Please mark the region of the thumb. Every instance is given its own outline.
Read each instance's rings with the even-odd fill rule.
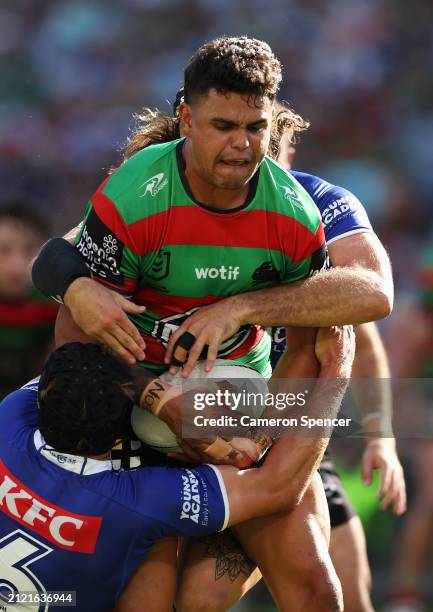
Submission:
[[[365,485],[366,486],[370,486],[372,481],[372,473],[373,467],[372,462],[368,455],[366,456],[364,455],[362,459],[362,464],[361,468],[362,478]]]
[[[142,305],[138,305],[123,296],[116,294],[115,300],[117,304],[121,307],[124,312],[132,314],[139,314],[145,311],[146,307]]]

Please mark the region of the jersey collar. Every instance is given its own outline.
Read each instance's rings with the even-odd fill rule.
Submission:
[[[112,471],[112,465],[110,460],[101,461],[78,455],[74,455],[60,452],[47,444],[40,431],[36,430],[34,434],[34,444],[39,454],[52,463],[65,470],[84,476],[91,475],[106,471]]]

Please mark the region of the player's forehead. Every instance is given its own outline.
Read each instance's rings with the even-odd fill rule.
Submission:
[[[239,124],[250,124],[262,121],[266,121],[270,122],[272,114],[273,106],[272,102],[267,98],[241,94],[233,92],[220,92],[212,88],[206,93],[196,98],[192,106],[194,111],[210,120],[219,119]]]

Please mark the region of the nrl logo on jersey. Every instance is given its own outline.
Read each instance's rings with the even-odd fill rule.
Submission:
[[[300,199],[299,200],[299,195],[293,187],[289,185],[280,185],[284,192],[284,198],[289,201],[294,206],[302,210],[303,209],[303,205]]]
[[[154,197],[165,187],[166,187],[168,183],[168,179],[164,177],[164,173],[159,173],[148,179],[142,184],[141,184],[139,188],[140,190],[144,188],[144,190],[140,197],[144,197],[149,194]]]

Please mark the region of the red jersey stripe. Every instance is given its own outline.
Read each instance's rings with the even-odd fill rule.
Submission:
[[[264,247],[282,252],[296,263],[309,256],[324,243],[324,233],[321,225],[315,235],[309,229],[294,218],[278,213],[261,210],[243,211],[232,215],[213,213],[196,206],[173,206],[166,211],[152,215],[128,225],[124,222],[115,205],[108,197],[99,191],[90,199],[96,212],[104,224],[108,226],[129,249],[141,256],[158,249],[163,245],[194,245],[257,248]]]
[[[234,350],[228,355],[223,358],[228,360],[240,358],[256,347],[263,338],[265,331],[263,328],[256,326],[252,326],[251,333],[243,344]],[[146,343],[146,361],[159,365],[164,365],[165,348],[161,342],[153,337],[143,332],[140,332]]]

